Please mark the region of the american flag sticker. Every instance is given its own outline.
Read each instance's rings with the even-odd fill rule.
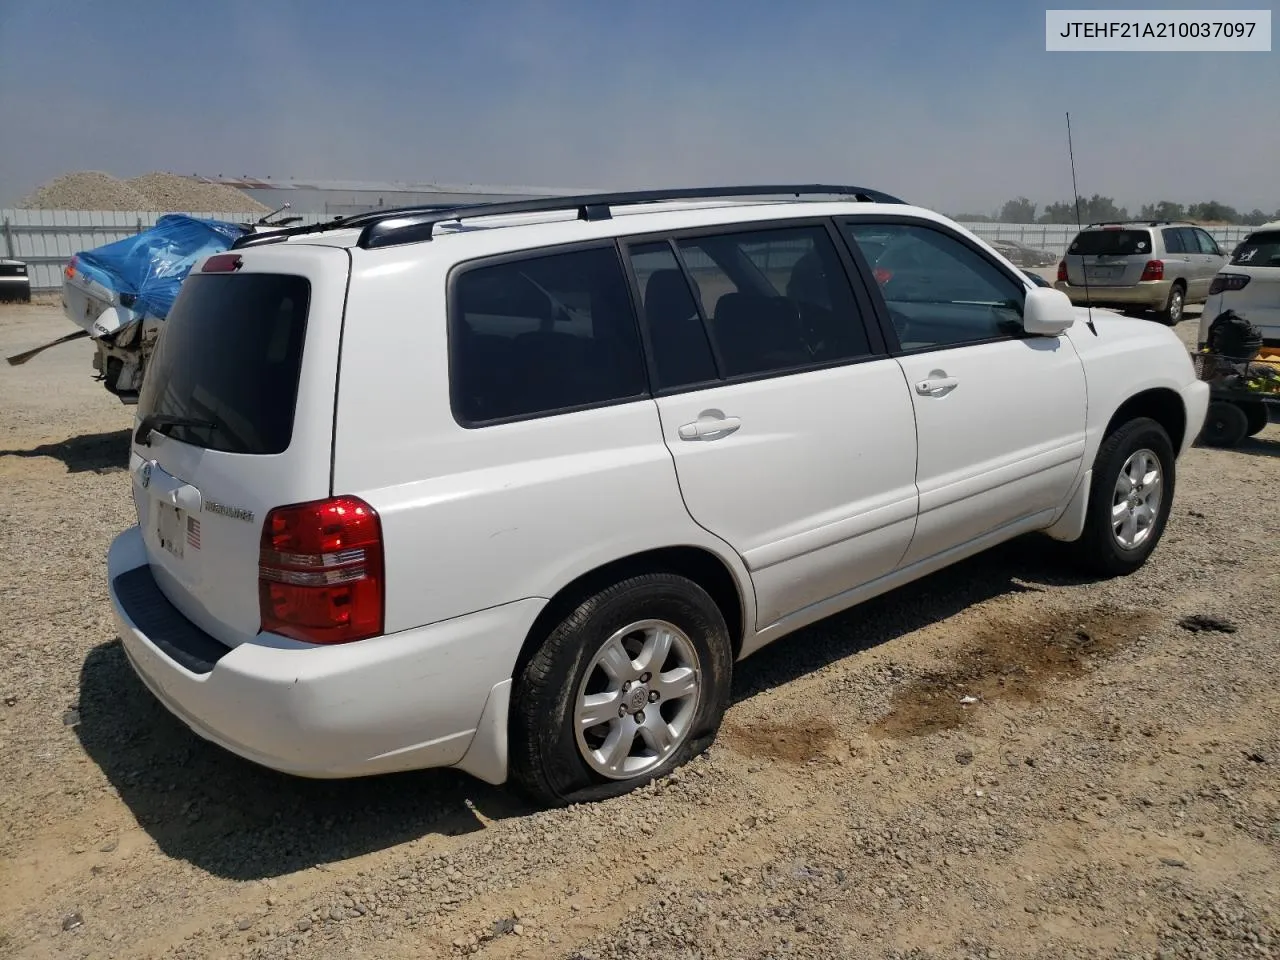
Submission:
[[[200,549],[200,521],[193,517],[188,517],[186,525],[187,529],[186,541],[194,549]]]

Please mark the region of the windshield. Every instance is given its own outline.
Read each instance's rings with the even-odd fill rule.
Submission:
[[[1234,265],[1253,266],[1280,266],[1280,230],[1257,232],[1248,236],[1234,251],[1230,263]]]
[[[187,277],[167,318],[146,375],[139,400],[138,415],[175,418],[162,432],[183,442],[213,450],[249,454],[276,454],[288,448],[292,432],[311,284],[304,277],[269,274],[193,274]]]
[[[1090,256],[1106,255],[1111,256],[1143,255],[1151,253],[1152,245],[1150,230],[1102,229],[1085,231],[1077,235],[1068,249],[1068,254]]]

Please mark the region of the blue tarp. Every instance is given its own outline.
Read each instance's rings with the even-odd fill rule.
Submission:
[[[183,281],[196,261],[208,255],[228,249],[233,241],[248,231],[238,224],[172,214],[161,217],[153,227],[135,236],[77,254],[76,270],[116,293],[137,297],[132,309],[139,313],[163,318],[168,314]]]

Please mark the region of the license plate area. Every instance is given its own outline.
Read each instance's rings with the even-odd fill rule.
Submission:
[[[1112,266],[1088,266],[1086,269],[1086,276],[1091,280],[1107,280],[1114,279],[1118,274],[1121,268]]]
[[[160,547],[178,559],[182,559],[184,554],[185,514],[178,508],[162,501],[156,501],[156,535]]]

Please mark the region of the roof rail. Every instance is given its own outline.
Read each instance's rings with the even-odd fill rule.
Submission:
[[[1141,224],[1151,226],[1158,226],[1170,224],[1179,221],[1165,220],[1144,220],[1141,218],[1130,218],[1122,220],[1108,220],[1091,222],[1087,225],[1091,227],[1098,226],[1133,224]]]
[[[854,186],[812,184],[709,187],[629,191],[452,206],[408,207],[375,211],[307,226],[244,236],[235,241],[232,248],[282,241],[294,235],[364,226],[357,243],[365,249],[431,240],[435,225],[467,218],[576,210],[579,220],[590,221],[611,219],[613,206],[637,205],[678,200],[781,196],[830,196],[853,197],[861,202],[904,203],[900,199],[878,191]]]

